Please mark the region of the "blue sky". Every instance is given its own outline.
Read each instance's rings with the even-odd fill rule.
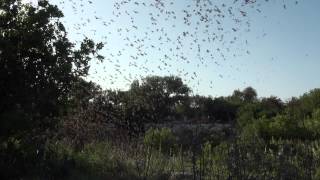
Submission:
[[[166,22],[164,15],[160,14],[157,25],[152,25],[148,14],[151,13],[155,16],[160,13],[153,7],[136,6],[133,2],[123,6],[118,10],[112,5],[118,0],[94,0],[90,3],[86,1],[69,1],[61,5],[59,0],[50,1],[59,5],[65,14],[64,22],[69,32],[70,39],[74,41],[82,40],[84,35],[97,41],[108,42],[101,53],[107,59],[101,64],[93,63],[88,79],[96,82],[104,88],[121,89],[127,89],[131,81],[136,78],[144,77],[148,75],[179,75],[193,90],[194,94],[218,96],[230,95],[236,89],[242,89],[248,86],[254,87],[260,96],[266,96],[275,95],[285,100],[293,96],[298,96],[314,88],[320,87],[320,59],[320,26],[319,22],[320,16],[320,0],[299,1],[296,5],[294,0],[271,0],[267,3],[263,1],[260,6],[253,7],[237,5],[233,5],[228,1],[223,1],[227,5],[233,6],[235,12],[242,10],[247,11],[246,18],[240,14],[236,15],[244,21],[240,24],[236,24],[229,18],[220,19],[224,32],[217,31],[216,26],[210,26],[206,35],[204,24],[195,25],[196,19],[191,18],[192,25],[186,26],[183,22],[183,9],[193,10],[195,5],[193,0],[185,1],[175,0],[173,5],[168,6],[168,10],[176,12],[177,19],[172,19],[173,15]],[[196,35],[199,40],[208,38],[208,33],[215,33],[224,37],[224,41],[206,42],[197,42],[190,46]],[[174,48],[178,45],[176,37],[187,31],[195,35],[182,40],[183,47],[175,52],[168,51],[170,48]],[[139,39],[145,41],[135,42],[132,47],[126,37],[133,41]],[[172,41],[168,42],[164,41],[164,32]],[[198,44],[201,50],[201,60],[198,56],[197,50]],[[213,5],[221,6],[222,1],[213,1]],[[228,44],[234,37],[238,39],[232,44]],[[245,21],[250,21],[250,28],[246,27]],[[76,27],[79,22],[87,24]],[[130,16],[134,18],[134,23],[131,23]],[[141,51],[137,51],[137,46],[141,46]],[[137,53],[147,53],[138,57]],[[125,15],[125,11],[129,12],[131,16]],[[236,32],[232,32],[232,28],[237,28]],[[202,53],[208,49],[211,53]],[[77,12],[71,7],[76,6]],[[181,56],[187,57],[187,60],[181,58]],[[118,12],[123,13],[116,17]],[[282,6],[285,1],[286,7]],[[213,57],[208,56],[213,53]],[[147,0],[143,2],[151,2]]]

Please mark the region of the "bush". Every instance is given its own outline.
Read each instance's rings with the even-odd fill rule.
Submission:
[[[85,145],[81,151],[77,151],[73,148],[65,143],[59,142],[53,144],[49,144],[46,151],[46,155],[45,164],[48,168],[46,178],[49,179],[89,179],[137,179],[137,175],[134,168],[134,164],[130,161],[122,157],[120,159],[120,153],[117,153],[117,149],[113,147],[108,143],[104,142],[100,143],[94,143]]]
[[[176,149],[176,139],[172,132],[169,128],[156,129],[150,128],[146,133],[144,137],[144,144],[148,147],[154,149],[159,149],[161,152],[168,153],[175,149]]]
[[[278,140],[274,140],[267,142],[261,140],[263,139],[250,142],[238,140],[232,143],[223,143],[215,147],[208,143],[203,146],[201,154],[199,154],[195,172],[200,179],[318,179],[320,168],[316,169],[319,162],[319,144],[314,142],[307,143],[304,141]]]

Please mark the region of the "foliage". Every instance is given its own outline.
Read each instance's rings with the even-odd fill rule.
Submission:
[[[256,100],[257,98],[257,93],[255,89],[251,87],[249,87],[245,88],[242,92],[242,96],[244,101],[247,102],[252,102]]]
[[[67,37],[67,33],[60,20],[63,16],[62,12],[46,0],[40,1],[36,7],[25,4],[20,0],[3,0],[0,4],[0,159],[0,179],[174,179],[184,178],[215,179],[319,179],[320,175],[319,159],[320,155],[320,89],[314,89],[298,98],[293,98],[286,103],[274,96],[259,99],[255,89],[248,87],[241,91],[236,89],[231,96],[216,98],[190,94],[191,90],[179,76],[151,76],[132,82],[130,89],[126,91],[103,90],[97,85],[85,80],[92,60],[102,61],[103,57],[97,53],[103,48],[103,43],[96,44],[91,40],[85,38],[78,48]],[[173,121],[178,123],[213,126],[214,134],[208,131],[198,132],[185,128],[181,131],[183,138],[177,139],[171,128],[151,129],[145,132],[146,125],[159,124],[170,127]]]
[[[149,147],[153,149],[158,149],[162,152],[170,153],[172,151],[176,148],[176,139],[171,130],[167,128],[156,129],[150,128],[146,133],[144,137],[144,144],[148,147]]]
[[[72,102],[71,92],[73,85],[88,74],[89,66],[89,61],[94,58],[100,60],[104,58],[97,53],[104,45],[100,43],[96,44],[91,40],[85,38],[77,50],[74,44],[69,41],[67,37],[67,33],[63,25],[59,20],[64,15],[57,7],[52,5],[46,0],[40,1],[36,7],[21,2],[21,0],[5,0],[0,2],[0,75],[1,79],[0,84],[0,143],[7,144],[5,147],[1,147],[1,152],[4,152],[3,157],[8,152],[7,160],[12,162],[12,169],[8,170],[5,175],[18,177],[23,174],[28,175],[39,173],[36,169],[42,166],[41,162],[44,155],[44,145],[48,138],[56,136],[55,132],[62,115],[65,115],[69,108],[67,108]],[[8,145],[12,144],[10,139],[14,139],[19,143],[19,147]]]
[[[211,144],[207,143],[203,146],[202,151],[196,165],[196,169],[197,177],[201,179],[316,179],[317,175],[317,170],[314,165],[319,161],[318,153],[314,152],[313,149],[318,147],[317,143],[306,143],[299,141],[273,141],[267,142],[257,139],[254,141],[243,141],[241,140],[230,143],[224,143],[218,146],[214,147]]]
[[[163,77],[155,76],[149,76],[142,80],[141,84],[137,81],[133,82],[129,91],[130,96],[135,98],[135,99],[140,101],[139,104],[150,113],[150,117],[152,121],[159,121],[171,115],[175,109],[176,106],[182,104],[185,98],[187,97],[190,90],[182,81],[181,78],[173,76],[167,76]]]
[[[63,15],[57,7],[50,4],[46,1],[40,1],[39,6],[35,7],[23,4],[18,0],[7,0],[1,3],[0,8],[4,13],[1,14],[0,45],[1,58],[0,65],[1,87],[0,94],[1,104],[0,102],[1,136],[5,136],[18,135],[33,128],[34,131],[54,127],[54,121],[53,117],[60,115],[66,103],[68,103],[68,98],[72,85],[79,78],[87,75],[89,67],[88,63],[92,58],[91,54],[99,59],[103,58],[96,51],[102,48],[102,44],[95,45],[93,41],[85,39],[81,45],[79,50],[75,50],[73,45],[67,38],[67,34],[63,25],[59,20]]]

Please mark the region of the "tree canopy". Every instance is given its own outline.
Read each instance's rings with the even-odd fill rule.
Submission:
[[[89,67],[89,61],[94,57],[102,60],[101,56],[96,51],[102,48],[102,44],[95,44],[92,40],[86,39],[83,41],[79,49],[75,49],[75,45],[67,39],[67,33],[63,25],[59,19],[64,16],[61,11],[55,6],[50,4],[47,0],[41,1],[37,7],[26,4],[22,4],[21,0],[5,0],[0,3],[0,75],[1,79],[0,84],[1,87],[0,92],[0,107],[1,129],[0,131],[2,135],[15,133],[13,131],[17,130],[16,125],[22,129],[48,127],[40,125],[45,122],[45,118],[51,118],[58,115],[62,111],[61,107],[69,101],[68,96],[72,87],[72,83],[87,75]],[[34,125],[39,123],[39,127]]]

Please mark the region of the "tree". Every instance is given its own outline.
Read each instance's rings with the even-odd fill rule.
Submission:
[[[190,98],[190,102],[188,110],[186,113],[187,114],[189,118],[197,118],[198,121],[204,117],[209,118],[210,104],[211,106],[210,102],[212,102],[212,99],[210,98],[205,97],[205,96],[196,95],[191,97]]]
[[[243,92],[242,92],[239,90],[235,90],[230,98],[229,98],[231,102],[235,103],[236,104],[241,104],[244,100],[244,96]]]
[[[211,109],[212,116],[217,120],[221,122],[231,122],[235,120],[237,111],[237,106],[229,102],[224,98],[222,98],[224,97],[214,98],[213,103]]]
[[[242,92],[244,101],[247,102],[252,102],[257,99],[257,93],[255,89],[251,87],[249,87],[245,88]]]
[[[0,87],[6,87],[0,89],[0,135],[6,137],[19,134],[23,137],[26,132],[44,130],[54,126],[53,118],[60,115],[63,111],[63,108],[68,104],[70,91],[74,82],[87,75],[89,67],[88,63],[94,56],[102,61],[103,57],[96,52],[104,46],[101,43],[96,45],[92,40],[86,39],[82,42],[79,50],[74,49],[75,45],[68,40],[66,31],[63,25],[58,19],[64,16],[61,11],[55,6],[51,5],[47,0],[39,1],[38,6],[34,7],[30,5],[24,4],[19,0],[5,0],[0,3],[0,76]]]
[[[260,105],[261,105],[261,109],[260,116],[266,116],[268,118],[275,116],[280,113],[284,110],[284,103],[278,98],[274,96],[273,96],[266,98],[262,98]]]
[[[79,49],[76,49],[74,44],[69,41],[67,37],[67,33],[63,25],[59,20],[63,15],[61,11],[55,6],[51,5],[47,0],[41,0],[36,7],[22,3],[21,0],[1,0],[0,5],[0,96],[0,168],[3,173],[0,178],[3,179],[22,179],[27,174],[41,174],[42,170],[47,170],[49,167],[42,167],[44,158],[44,150],[45,142],[48,138],[52,129],[56,127],[62,115],[66,113],[68,105],[73,102],[73,96],[71,93],[74,84],[87,75],[89,68],[89,61],[94,58],[101,60],[104,58],[96,52],[103,47],[103,43],[95,44],[92,40],[86,39],[81,43]]]
[[[305,116],[311,116],[313,110],[319,108],[320,108],[320,89],[318,88],[319,89],[314,89],[305,94],[301,97],[300,98],[302,111],[303,111]]]
[[[175,110],[178,105],[183,104],[183,102],[188,96],[190,89],[182,82],[181,78],[173,76],[167,76],[163,77],[157,76],[150,76],[143,79],[141,83],[137,81],[133,82],[129,91],[130,95],[134,97],[136,104],[140,104],[143,108],[149,112],[151,120],[157,121],[167,117],[173,114]]]

